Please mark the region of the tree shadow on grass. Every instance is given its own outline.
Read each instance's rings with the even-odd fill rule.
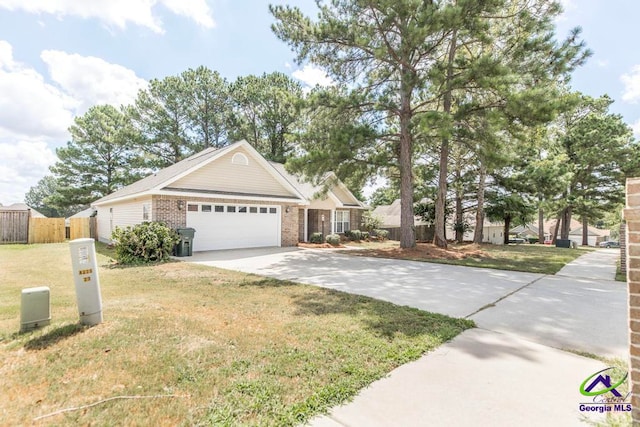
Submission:
[[[358,319],[369,330],[377,335],[390,339],[399,334],[411,337],[426,335],[439,335],[446,341],[463,330],[475,326],[472,321],[452,318],[448,316],[424,311],[406,306],[401,306],[368,297],[345,293],[339,291],[322,289],[315,292],[293,297],[299,315],[320,315],[345,314]]]
[[[62,326],[54,329],[39,337],[32,339],[25,343],[24,348],[27,350],[40,350],[45,349],[65,339],[85,331],[90,326],[88,326],[77,323]]]

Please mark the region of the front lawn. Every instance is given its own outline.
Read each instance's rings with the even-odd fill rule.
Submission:
[[[587,248],[570,249],[534,244],[504,245],[449,244],[449,248],[445,250],[428,243],[418,243],[415,249],[400,249],[399,242],[395,241],[380,242],[373,242],[358,244],[349,243],[350,246],[359,249],[345,252],[352,255],[382,257],[458,265],[547,274],[555,274],[565,265],[591,249]]]
[[[113,268],[108,265],[108,251],[101,247],[99,259],[105,322],[89,329],[79,326],[67,244],[0,246],[0,375],[1,381],[0,418],[4,425],[28,425],[38,416],[100,402],[96,405],[43,418],[42,422],[60,425],[296,425],[352,397],[362,388],[402,364],[415,359],[473,325],[469,322],[340,292],[178,262],[145,267]],[[51,287],[53,324],[37,331],[19,335],[20,289],[43,285]]]

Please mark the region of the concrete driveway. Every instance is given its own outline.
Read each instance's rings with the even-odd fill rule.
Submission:
[[[628,353],[627,338],[627,292],[625,283],[601,279],[608,275],[613,279],[617,250],[598,250],[578,259],[554,276],[410,261],[353,256],[337,250],[316,250],[292,248],[261,248],[252,249],[195,253],[188,261],[195,263],[320,286],[371,297],[432,312],[473,319],[480,328],[506,333],[513,333],[523,338],[556,348],[585,351],[604,356],[626,357]],[[576,277],[577,274],[585,275],[593,278]]]
[[[461,425],[524,426],[557,425],[570,426],[603,421],[604,414],[579,412],[579,406],[585,399],[578,391],[579,384],[590,375],[606,367],[602,362],[558,349],[581,350],[605,356],[628,357],[627,332],[626,283],[614,282],[616,251],[597,251],[583,256],[554,276],[406,261],[350,256],[340,252],[276,248],[202,253],[194,254],[190,262],[296,281],[369,296],[434,312],[473,319],[479,327],[467,331],[417,360],[402,366],[360,392],[353,401],[332,409],[329,414],[313,418],[309,423],[312,427]]]
[[[367,296],[401,305],[406,305],[455,317],[466,317],[506,295],[542,277],[538,274],[512,272],[429,263],[355,256],[347,255],[338,251],[282,248],[218,251],[195,253],[189,262],[315,285]]]

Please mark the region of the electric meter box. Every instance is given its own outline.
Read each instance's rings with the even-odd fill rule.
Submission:
[[[73,273],[76,291],[78,310],[81,324],[92,326],[101,323],[103,319],[102,314],[102,303],[95,248],[95,241],[90,238],[74,239],[69,242],[71,254]]]
[[[22,290],[21,299],[21,332],[28,331],[43,326],[49,325],[51,320],[50,303],[50,289],[44,285],[40,287],[27,288]]]

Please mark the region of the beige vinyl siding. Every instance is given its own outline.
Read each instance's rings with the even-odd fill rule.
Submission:
[[[230,152],[209,164],[172,183],[167,187],[174,188],[217,191],[247,193],[278,196],[290,196],[294,195],[281,184],[244,149],[241,148]],[[232,164],[232,156],[239,152],[243,154],[248,158],[248,165]]]
[[[336,185],[330,189],[333,193],[343,204],[352,205],[357,203],[357,201],[352,197],[338,185]]]
[[[98,233],[100,241],[111,242],[111,233],[117,227],[123,228],[127,226],[132,226],[143,222],[143,205],[147,204],[151,205],[151,197],[145,197],[136,199],[129,201],[108,205],[104,205],[97,208],[98,212]]]
[[[307,207],[310,209],[316,209],[331,210],[336,208],[336,204],[332,198],[326,197],[326,198],[319,200],[318,199],[311,201],[310,205]]]

